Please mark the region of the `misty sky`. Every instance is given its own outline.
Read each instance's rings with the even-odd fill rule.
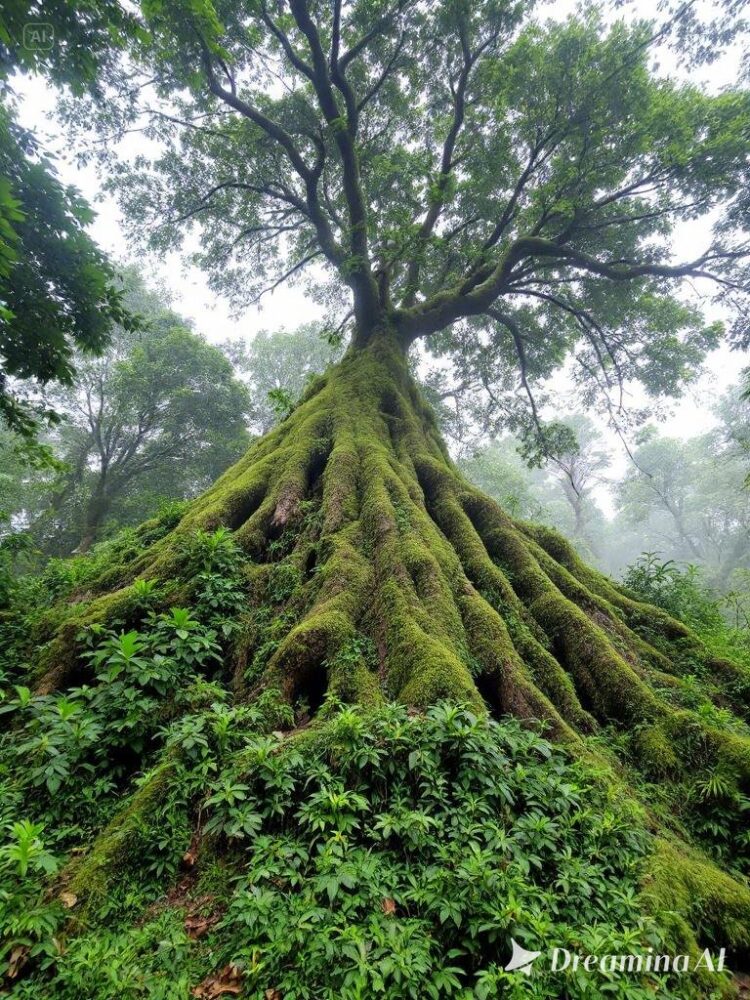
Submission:
[[[69,143],[61,134],[54,117],[55,93],[42,80],[17,80],[16,89],[22,95],[21,118],[57,157],[57,168],[63,180],[78,187],[94,205],[99,215],[89,230],[101,247],[120,262],[134,261],[149,282],[161,282],[172,296],[174,309],[194,322],[195,329],[213,341],[242,337],[251,338],[261,329],[292,328],[320,314],[317,306],[306,298],[301,289],[282,287],[263,297],[260,307],[248,309],[242,316],[233,316],[226,302],[211,292],[202,273],[186,265],[179,255],[173,254],[166,258],[146,257],[140,250],[136,258],[123,236],[119,209],[111,196],[102,194],[100,180],[93,166],[81,171],[76,168],[69,154]],[[699,433],[711,425],[710,407],[715,399],[731,384],[736,382],[740,371],[750,363],[750,356],[723,348],[709,356],[705,375],[689,389],[684,397],[669,407],[671,414],[663,424],[665,432],[683,437]],[[698,79],[713,92],[737,80],[738,60],[731,55],[691,76],[694,83]],[[699,255],[708,242],[707,226],[691,225],[676,231],[674,243],[675,255],[681,259],[690,259]],[[613,450],[613,471],[620,472],[628,461],[614,433],[604,430]],[[660,72],[680,75],[670,52],[662,50],[654,53]],[[568,387],[562,372],[550,385],[560,394],[565,394]],[[137,152],[139,139],[136,135],[122,145],[126,156]],[[574,5],[555,3],[555,16],[564,16]],[[700,296],[710,296],[711,288],[698,285],[694,291]],[[635,16],[636,9],[653,10],[653,6],[640,3],[627,16]]]

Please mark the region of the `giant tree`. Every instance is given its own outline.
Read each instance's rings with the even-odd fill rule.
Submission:
[[[330,697],[371,706],[390,696],[416,709],[446,698],[545,724],[552,735],[582,753],[586,733],[616,731],[612,744],[647,781],[665,779],[673,806],[652,815],[663,838],[650,871],[664,911],[676,911],[683,946],[701,936],[740,948],[749,946],[750,890],[698,852],[737,872],[747,847],[732,861],[709,821],[686,848],[690,828],[677,817],[695,772],[720,771],[724,828],[742,832],[741,801],[750,781],[750,745],[742,722],[718,726],[716,712],[748,714],[748,668],[712,657],[686,626],[633,598],[582,563],[557,533],[515,520],[458,474],[409,370],[408,353],[421,347],[480,380],[515,428],[528,432],[542,453],[560,447],[561,429],[542,421],[540,382],[568,360],[583,404],[600,405],[621,428],[626,386],[639,380],[651,395],[676,392],[720,332],[678,295],[683,280],[699,281],[736,301],[747,293],[746,241],[730,220],[748,177],[749,96],[733,89],[714,97],[650,74],[646,23],[603,25],[593,13],[561,23],[539,24],[525,3],[298,0],[282,3],[149,0],[120,85],[71,113],[87,124],[98,117],[107,139],[96,148],[107,157],[119,133],[142,129],[152,141],[137,160],[108,164],[134,231],[157,249],[174,246],[190,230],[214,287],[243,305],[286,280],[305,280],[330,311],[332,327],[348,330],[349,347],[342,361],[312,382],[296,409],[194,503],[176,528],[87,583],[84,608],[51,616],[34,634],[46,642],[33,660],[42,693],[91,677],[105,653],[89,652],[82,626],[137,622],[144,595],[160,582],[175,601],[185,575],[207,567],[188,555],[196,534],[214,566],[229,538],[242,567],[241,612],[233,596],[234,638],[214,676],[250,702],[275,687],[305,722]],[[187,742],[173,746],[76,871],[73,896],[102,891],[135,849]],[[208,800],[232,804],[234,818],[210,830],[244,836],[265,822],[240,804],[249,787],[241,780]],[[672,246],[677,223],[707,218],[714,226],[701,247]],[[683,698],[682,675],[698,672],[706,684],[707,711],[699,716]],[[475,948],[456,926],[465,977],[476,974]],[[493,924],[479,920],[480,960],[495,952]],[[320,792],[338,816],[353,802],[338,787]],[[272,771],[274,755],[256,747],[252,757]],[[209,738],[183,732],[193,752]],[[393,915],[397,904],[388,899],[371,910]],[[348,831],[369,831],[368,821],[353,817]],[[324,847],[346,852],[349,834]],[[237,971],[228,966],[224,978],[236,993]],[[344,724],[356,744],[356,712]],[[189,699],[172,705],[189,715]],[[408,767],[422,768],[421,750]]]

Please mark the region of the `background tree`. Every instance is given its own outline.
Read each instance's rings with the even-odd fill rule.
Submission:
[[[514,437],[506,437],[479,449],[468,459],[461,463],[462,471],[505,509],[515,516],[552,525],[569,537],[583,555],[600,561],[606,552],[608,543],[605,519],[593,493],[606,483],[610,457],[604,445],[603,437],[591,420],[583,414],[571,414],[561,417],[560,424],[571,432],[573,445],[566,444],[559,453],[543,459],[543,467],[531,467],[523,460],[524,441]]]
[[[234,375],[231,364],[221,351],[190,330],[179,316],[164,308],[160,294],[146,291],[140,280],[130,273],[128,303],[144,317],[143,330],[118,329],[104,355],[78,360],[75,385],[55,393],[55,403],[65,419],[58,432],[57,451],[68,468],[52,489],[51,501],[34,525],[34,532],[48,552],[86,551],[108,525],[136,524],[153,514],[163,500],[194,496],[208,486],[246,449],[249,440],[246,425],[250,402],[246,389]]]
[[[594,491],[605,483],[607,469],[611,459],[603,444],[601,435],[591,420],[584,413],[563,416],[559,422],[572,433],[572,446],[564,443],[560,449],[550,453],[547,461],[549,470],[559,485],[569,510],[569,524],[562,520],[557,525],[588,555],[595,553],[597,546],[595,536],[602,526],[602,517],[594,497]]]
[[[709,433],[686,441],[655,435],[641,445],[634,454],[635,464],[630,466],[618,489],[619,509],[624,522],[636,525],[642,550],[669,552],[672,558],[703,565],[713,581],[725,586],[733,570],[746,565],[750,551],[750,494],[744,486],[746,471],[745,447],[748,431],[748,405],[737,400],[738,391],[734,389],[727,394],[717,408],[721,423]]]
[[[319,324],[312,323],[301,326],[292,331],[261,331],[249,341],[237,341],[225,343],[223,349],[248,386],[252,402],[250,420],[253,431],[262,435],[270,430],[281,416],[285,416],[296,404],[313,376],[320,373],[341,355],[341,349],[326,340]]]
[[[529,520],[549,520],[549,497],[545,491],[544,474],[528,467],[519,454],[519,440],[507,435],[475,450],[471,456],[460,462],[462,472],[513,516]]]

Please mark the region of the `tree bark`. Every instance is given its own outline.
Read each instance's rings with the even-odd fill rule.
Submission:
[[[73,551],[77,554],[86,554],[98,539],[102,524],[111,505],[111,499],[108,493],[105,478],[102,473],[99,478],[92,494],[87,504],[83,531],[80,541]]]

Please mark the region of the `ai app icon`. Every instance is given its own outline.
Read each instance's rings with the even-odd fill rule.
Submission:
[[[42,51],[46,52],[51,50],[54,44],[54,30],[53,25],[45,22],[30,22],[24,25],[23,32],[23,47],[32,51]]]

